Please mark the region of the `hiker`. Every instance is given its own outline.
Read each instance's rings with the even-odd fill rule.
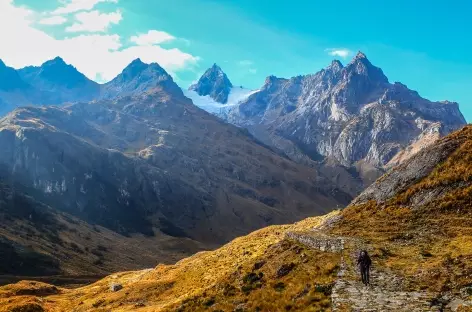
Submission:
[[[372,264],[371,260],[366,250],[362,250],[357,260],[357,263],[360,268],[361,275],[362,281],[365,285],[369,285],[370,283],[369,279],[370,279],[369,273],[371,264]]]

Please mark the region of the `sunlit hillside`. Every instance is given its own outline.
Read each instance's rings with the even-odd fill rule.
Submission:
[[[117,273],[86,287],[75,289],[63,289],[35,282],[24,282],[0,288],[0,311],[470,311],[472,307],[472,161],[472,127],[467,127],[441,140],[386,174],[364,192],[346,210],[334,212],[323,217],[309,218],[292,225],[271,226],[237,239],[214,251],[198,253],[173,265],[160,265],[153,269],[141,271]],[[368,287],[361,285],[355,265],[355,257],[360,249],[368,249],[373,261],[372,285]]]

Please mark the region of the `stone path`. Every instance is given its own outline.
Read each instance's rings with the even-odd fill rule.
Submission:
[[[406,291],[401,278],[393,273],[381,268],[376,267],[374,262],[371,272],[371,285],[367,286],[363,285],[360,280],[360,276],[356,264],[357,251],[365,247],[359,240],[354,240],[350,238],[334,237],[328,236],[320,231],[312,231],[314,232],[300,233],[288,233],[286,237],[297,241],[311,248],[321,249],[321,251],[338,252],[342,254],[341,266],[339,271],[338,276],[332,291],[332,304],[334,312],[338,311],[392,311],[399,312],[442,311],[439,307],[431,306],[431,303],[436,296],[436,294],[425,292],[412,292]]]

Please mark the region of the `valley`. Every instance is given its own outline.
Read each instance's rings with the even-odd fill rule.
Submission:
[[[350,311],[354,308],[364,310],[391,311],[469,311],[472,307],[472,294],[470,282],[472,276],[470,234],[471,222],[470,197],[471,170],[467,164],[471,155],[472,128],[468,126],[446,137],[390,171],[369,188],[344,210],[332,212],[322,217],[312,217],[290,225],[274,225],[236,239],[214,251],[200,252],[173,265],[158,265],[153,269],[113,274],[91,285],[76,289],[53,288],[46,284],[25,281],[0,288],[0,299],[4,307],[34,307],[39,311],[66,311],[71,304],[78,311],[194,311],[232,311],[236,309],[267,311],[281,308],[299,311]],[[373,260],[372,286],[361,285],[353,262],[359,249],[367,249]],[[110,285],[120,285],[120,290],[112,290]],[[434,157],[437,161],[434,165],[429,163]],[[415,201],[419,196],[424,200],[420,203]],[[423,171],[411,171],[419,166]],[[429,195],[441,193],[433,198]]]

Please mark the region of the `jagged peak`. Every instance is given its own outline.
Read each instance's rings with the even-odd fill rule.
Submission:
[[[356,59],[367,59],[367,56],[362,51],[358,51],[355,57],[353,58]]]
[[[149,65],[143,62],[140,58],[136,58],[129,64],[124,68],[121,74],[121,75],[126,77],[128,79],[134,77],[140,73],[144,70],[149,67]]]
[[[359,51],[358,52],[351,61],[348,65],[348,66],[353,64],[357,65],[362,64],[366,66],[373,66],[367,57],[363,52]]]
[[[210,76],[212,75],[217,77],[221,77],[226,80],[231,84],[231,83],[228,78],[224,71],[221,69],[222,68],[215,63],[212,66],[206,70],[202,77],[205,76]]]
[[[156,62],[149,63],[149,64],[142,61],[141,58],[136,58],[129,64],[125,67],[124,71],[127,69],[133,69],[144,70],[150,68],[150,69],[154,69],[165,72],[165,70]]]
[[[330,66],[333,67],[341,67],[342,69],[343,65],[339,60],[336,59],[332,61]]]
[[[41,65],[42,67],[46,66],[57,65],[63,66],[67,66],[66,62],[60,57],[58,56],[53,59],[49,60],[45,62]]]
[[[140,59],[142,58],[137,58],[133,60],[128,66],[133,65],[146,65],[146,63],[145,63]]]
[[[359,51],[349,64],[344,68],[350,73],[355,73],[360,75],[367,76],[371,79],[375,80],[381,83],[388,83],[388,79],[383,72],[381,68],[375,66],[369,61],[367,57],[363,52]]]
[[[275,75],[271,75],[267,77],[266,76],[265,83],[266,84],[276,81],[278,79]]]
[[[214,63],[210,69],[211,70],[213,70],[222,71],[221,67],[215,63]]]
[[[214,63],[211,67],[207,69],[203,75],[202,75],[197,83],[191,86],[191,88],[196,88],[198,84],[199,83],[203,80],[209,79],[210,81],[214,81],[222,79],[224,82],[228,87],[232,87],[233,86],[231,82],[225,73],[221,68],[221,67]]]
[[[200,77],[198,81],[190,86],[189,90],[197,92],[199,95],[204,96],[209,95],[217,102],[224,104],[227,102],[229,94],[233,85],[221,68],[215,63],[211,67],[206,70],[204,74]]]
[[[337,72],[343,69],[344,67],[342,63],[338,60],[333,60],[330,65],[329,65],[327,69],[332,71]]]

